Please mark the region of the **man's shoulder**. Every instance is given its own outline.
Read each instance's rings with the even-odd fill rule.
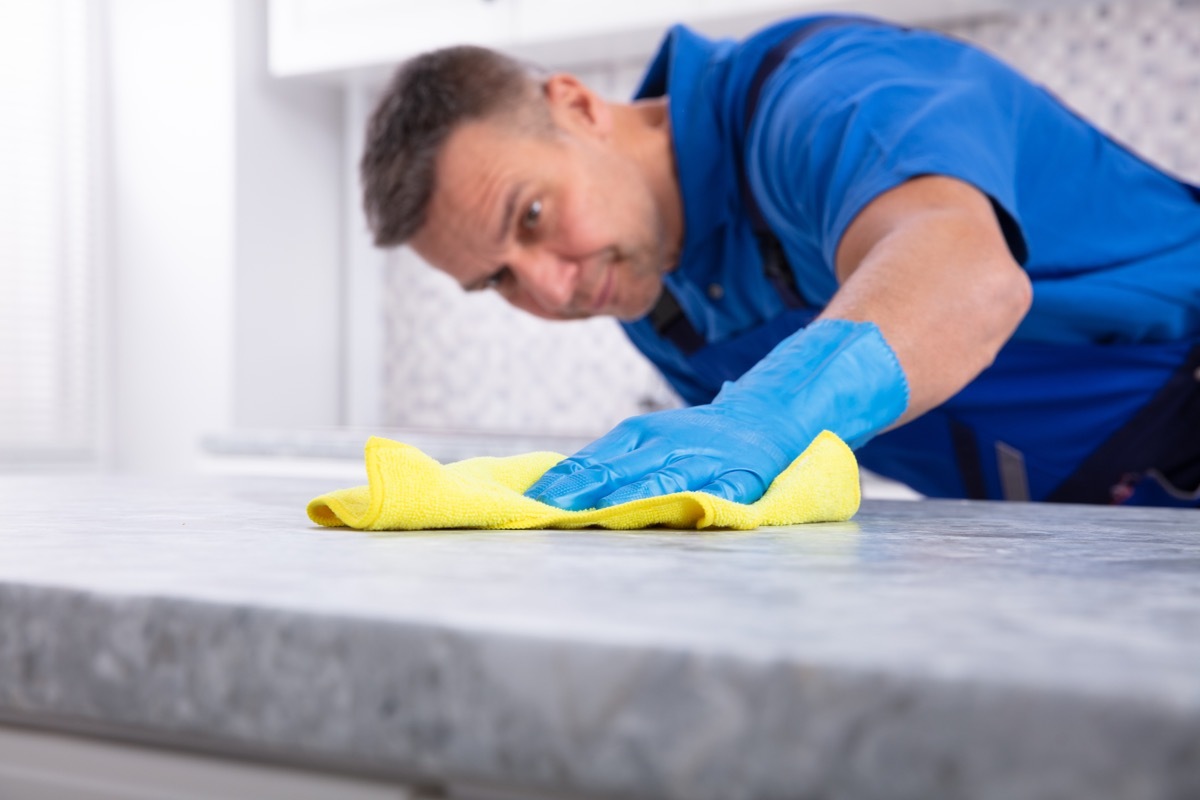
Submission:
[[[739,78],[753,73],[773,49],[802,32],[838,28],[843,36],[855,28],[881,24],[870,17],[821,14],[787,18],[771,24],[741,39],[709,37],[685,24],[677,24],[669,28],[648,65],[635,96],[639,99],[677,93],[698,81],[718,79],[732,89],[737,87]]]

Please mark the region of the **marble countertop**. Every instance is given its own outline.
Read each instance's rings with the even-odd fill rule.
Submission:
[[[0,477],[0,720],[453,787],[460,782],[581,797],[746,798],[1190,798],[1200,796],[1200,512],[961,502],[867,502],[853,522],[734,532],[436,532],[377,534],[314,527],[303,514],[306,500],[335,486],[309,480],[198,479],[173,482],[122,477]]]

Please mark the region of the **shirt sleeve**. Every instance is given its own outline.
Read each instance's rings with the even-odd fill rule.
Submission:
[[[826,33],[785,60],[767,82],[747,140],[747,177],[769,225],[783,238],[794,235],[818,247],[825,263],[815,268],[834,270],[836,250],[846,229],[867,204],[882,193],[921,175],[944,175],[968,182],[990,197],[1013,255],[1022,265],[1027,258],[1015,189],[1021,75],[969,45],[929,32],[889,28]],[[814,265],[792,265],[800,273]]]

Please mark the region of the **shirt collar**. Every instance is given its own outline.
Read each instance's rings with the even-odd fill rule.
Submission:
[[[714,66],[735,44],[728,40],[710,40],[681,25],[675,25],[669,30],[643,78],[634,99],[667,96],[670,124],[684,213],[684,240],[680,256],[680,266],[688,263],[690,256],[728,217],[730,186],[736,192],[736,180],[730,181],[729,144],[722,135],[727,126],[720,119]]]

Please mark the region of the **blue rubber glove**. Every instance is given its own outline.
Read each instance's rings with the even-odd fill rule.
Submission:
[[[735,502],[750,503],[759,499],[776,476],[798,456],[822,430],[830,430],[856,448],[900,417],[908,404],[908,383],[895,355],[875,324],[834,319],[818,321],[787,338],[737,381],[727,382],[711,404],[644,415],[625,420],[609,433],[549,470],[524,494],[562,509],[580,510],[611,505],[679,491],[700,490]]]

